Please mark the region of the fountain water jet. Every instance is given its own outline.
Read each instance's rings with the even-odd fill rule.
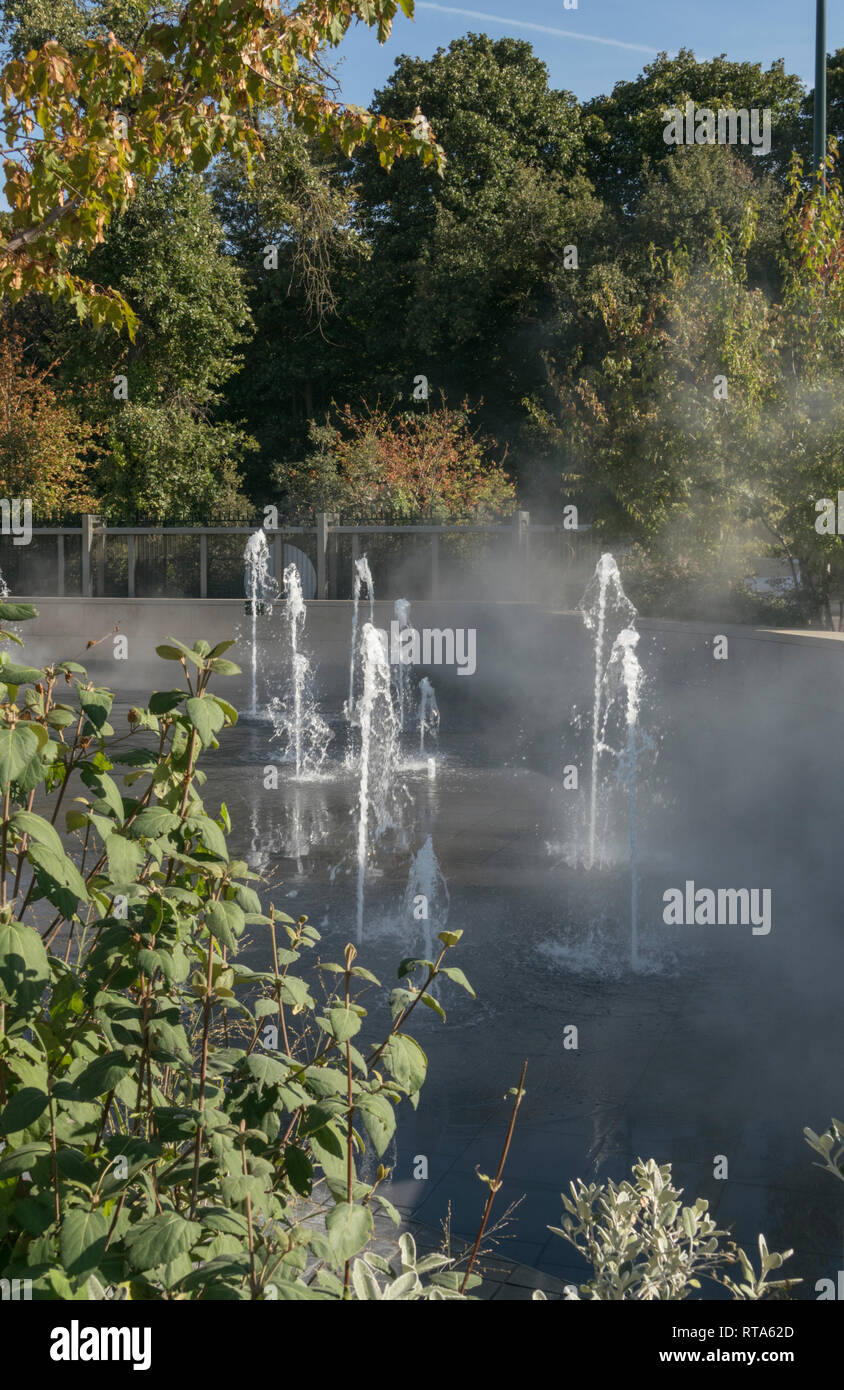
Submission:
[[[419,687],[420,694],[419,715],[420,745],[420,756],[425,757],[425,743],[426,733],[430,732],[435,736],[439,726],[440,717],[434,689],[428,677],[422,677]]]
[[[353,588],[353,613],[350,654],[349,691],[345,714],[347,721],[353,723],[354,709],[354,694],[360,597],[363,584],[366,584],[370,611],[369,623],[374,624],[374,586],[367,556],[363,555],[354,561]]]
[[[286,742],[286,754],[294,764],[296,777],[320,771],[332,734],[319,712],[313,689],[313,675],[309,658],[300,648],[300,639],[304,629],[306,610],[299,571],[294,563],[285,568],[283,579],[285,596],[284,621],[287,637],[287,663],[289,671],[286,690],[282,699],[274,697],[270,704],[270,714],[275,727],[273,736]]]
[[[639,635],[635,629],[625,627],[615,640],[607,669],[607,685],[610,691],[620,692],[623,696],[622,716],[626,731],[625,742],[619,758],[619,771],[628,791],[631,894],[631,966],[635,971],[639,966],[638,935],[638,761],[640,749],[639,732],[639,717],[643,672],[636,651]]]
[[[393,823],[393,802],[399,751],[398,725],[392,698],[390,669],[386,650],[380,635],[370,622],[362,628],[360,647],[363,688],[357,712],[361,735],[359,775],[357,841],[357,940],[361,943],[363,934],[364,888],[372,838],[377,838]]]
[[[397,664],[396,684],[397,690],[397,714],[400,732],[404,733],[405,723],[405,711],[406,699],[409,698],[410,673],[406,671],[404,664],[400,659]],[[399,650],[401,650],[401,635],[409,626],[410,602],[406,599],[396,599],[394,606],[395,620],[398,624],[399,642]]]
[[[244,583],[245,595],[249,602],[249,611],[251,615],[251,715],[257,717],[257,618],[259,610],[269,616],[272,611],[272,604],[278,596],[278,587],[271,570],[268,541],[263,528],[258,528],[247,540],[244,555]]]
[[[637,611],[624,592],[616,561],[610,553],[604,553],[599,560],[595,573],[582,598],[579,608],[587,629],[594,633],[594,664],[591,765],[588,834],[587,867],[592,868],[595,859],[598,789],[598,771],[600,754],[602,750],[601,733],[603,706],[605,654],[609,624],[622,628],[629,628],[637,616]]]

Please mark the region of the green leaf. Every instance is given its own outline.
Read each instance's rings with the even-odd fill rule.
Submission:
[[[471,986],[463,971],[458,967],[441,967],[439,973],[443,974],[466,990],[472,998],[476,998],[475,991]]]
[[[5,603],[0,603],[0,621],[17,622],[30,620],[38,617],[38,611],[33,605],[16,603]]]
[[[446,1019],[446,1015],[444,1010],[438,1000],[428,993],[423,993],[420,997],[421,1002],[441,1017],[444,1022]]]
[[[122,1051],[113,1051],[96,1058],[84,1068],[76,1081],[76,1091],[79,1098],[84,1101],[92,1101],[105,1095],[116,1088],[123,1079],[132,1073],[132,1064]]]
[[[190,835],[199,835],[205,848],[211,853],[223,860],[228,860],[228,852],[224,835],[219,826],[208,815],[194,815],[186,820],[185,824],[186,830]]]
[[[391,1074],[401,1087],[411,1094],[418,1092],[426,1079],[427,1069],[427,1056],[415,1040],[409,1036],[400,1033],[393,1036],[385,1050],[384,1059]]]
[[[39,1118],[49,1103],[49,1097],[47,1092],[36,1087],[26,1086],[15,1094],[0,1113],[0,1128],[4,1134],[11,1134],[25,1129]]]
[[[342,1140],[328,1124],[320,1129],[312,1132],[308,1136],[310,1145],[316,1161],[328,1178],[346,1178],[346,1156]]]
[[[282,982],[280,988],[281,996],[284,1002],[291,1005],[295,1008],[314,1006],[314,1002],[311,996],[306,982],[298,977],[287,975]]]
[[[78,692],[80,704],[85,713],[88,724],[83,729],[83,734],[90,734],[92,730],[99,732],[103,730],[106,723],[113,704],[113,696],[111,692],[103,689],[88,690],[83,687],[79,687]]]
[[[81,773],[82,780],[85,784],[97,797],[103,801],[119,822],[123,822],[124,816],[123,800],[116,782],[104,772],[94,767],[84,767]]]
[[[237,724],[238,720],[238,713],[235,707],[223,699],[218,695],[214,694],[211,698],[220,708],[232,726]]]
[[[384,1154],[396,1129],[396,1118],[393,1104],[383,1095],[372,1095],[364,1093],[358,1099],[357,1105],[364,1126],[379,1157]]]
[[[38,1000],[50,976],[47,954],[37,931],[31,927],[17,922],[0,923],[0,997],[7,1000],[17,999],[21,1007],[25,1009]]]
[[[432,961],[421,958],[404,958],[399,964],[397,973],[399,980],[412,973],[417,967],[422,966],[429,970],[434,965]]]
[[[202,1236],[202,1227],[197,1223],[184,1218],[174,1211],[157,1214],[128,1229],[124,1237],[131,1265],[138,1271],[148,1271],[170,1262],[180,1255],[189,1253],[192,1245]]]
[[[292,1144],[288,1144],[284,1152],[285,1169],[291,1184],[296,1192],[305,1197],[310,1196],[312,1188],[314,1175],[313,1165],[305,1152]]]
[[[5,792],[12,781],[18,781],[31,762],[38,756],[41,745],[39,737],[31,726],[20,722],[13,726],[7,725],[0,726],[0,788]]]
[[[21,836],[27,835],[36,842],[44,845],[60,854],[64,852],[60,836],[51,823],[41,816],[25,810],[18,810],[10,819],[10,824]]]
[[[246,1069],[250,1076],[258,1082],[261,1089],[265,1085],[272,1085],[285,1081],[289,1073],[289,1067],[267,1053],[251,1053],[246,1060]]]
[[[357,966],[353,966],[351,970],[351,976],[364,979],[380,987],[380,980],[371,972],[363,967]]]
[[[15,664],[7,660],[3,660],[0,670],[0,678],[4,683],[19,686],[25,684],[35,684],[44,680],[44,670]]]
[[[189,720],[199,735],[203,746],[208,746],[214,742],[214,735],[225,724],[225,716],[223,711],[217,703],[212,699],[193,697],[186,701],[186,713]]]
[[[108,837],[105,844],[108,862],[108,868],[113,884],[123,886],[134,883],[141,864],[145,857],[140,845],[115,832]]]
[[[71,917],[76,910],[79,901],[88,902],[89,896],[85,882],[76,866],[66,854],[54,850],[43,844],[32,844],[28,847],[26,856],[35,869],[39,886],[45,897],[67,915]]]
[[[60,1236],[60,1247],[62,1264],[66,1273],[71,1276],[82,1276],[98,1268],[104,1256],[108,1232],[108,1223],[100,1211],[88,1211],[75,1208],[66,1212],[62,1221]]]
[[[168,636],[168,645],[156,648],[157,653],[163,656],[165,652],[171,653],[175,652],[175,658],[171,655],[164,658],[166,659],[180,659],[184,656],[200,669],[205,667],[205,659],[198,652],[182,643],[177,639]]]
[[[373,1232],[374,1226],[372,1214],[369,1208],[360,1205],[341,1202],[333,1208],[326,1218],[326,1229],[327,1237],[338,1264],[343,1265],[368,1244]]]
[[[154,839],[164,834],[168,834],[177,829],[180,823],[179,817],[172,812],[161,806],[151,806],[142,810],[130,825],[129,829],[134,838],[142,836]]]
[[[237,949],[237,939],[230,924],[228,915],[222,903],[218,902],[211,902],[206,905],[205,917],[210,933],[221,945],[230,949]]]
[[[156,692],[151,696],[148,707],[151,713],[160,716],[168,713],[174,708],[181,703],[185,696],[185,690],[171,690],[162,692]]]
[[[336,1006],[328,1010],[328,1021],[330,1025],[330,1031],[335,1040],[342,1043],[354,1036],[361,1030],[361,1019],[354,1011],[343,1006]]]
[[[44,1142],[33,1142],[3,1153],[0,1157],[0,1180],[19,1175],[30,1170],[39,1159],[50,1152],[50,1145]]]

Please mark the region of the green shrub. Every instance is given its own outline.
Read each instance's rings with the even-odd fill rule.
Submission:
[[[569,1287],[566,1297],[572,1300],[684,1300],[701,1289],[701,1278],[708,1276],[727,1287],[734,1299],[755,1300],[783,1294],[799,1280],[772,1282],[769,1277],[793,1252],[769,1253],[763,1236],[759,1235],[760,1273],[757,1277],[746,1253],[731,1242],[721,1244],[726,1232],[718,1229],[701,1197],[692,1206],[682,1204],[682,1191],[672,1185],[670,1164],[660,1165],[651,1159],[634,1164],[631,1180],[601,1184],[571,1183],[571,1197],[561,1196],[565,1209],[561,1226],[549,1228],[573,1245],[593,1265],[594,1277],[579,1288]],[[738,1262],[744,1278],[739,1282],[724,1274],[725,1267]]]
[[[392,1024],[381,1039],[367,1040],[365,997],[380,985],[348,945],[342,964],[313,959],[320,934],[302,916],[296,921],[261,904],[249,867],[228,854],[226,805],[212,816],[202,803],[199,758],[238,715],[209,685],[239,669],[222,654],[232,643],[183,645],[171,638],[158,654],[181,669],[182,682],[129,711],[129,731],[118,734],[110,723],[113,697],[70,661],[35,670],[3,658],[0,679],[0,1274],[30,1280],[36,1299],[457,1299],[480,1281],[458,1274],[443,1255],[420,1260],[407,1237],[390,1263],[371,1253],[375,1211],[399,1215],[379,1190],[387,1171],[364,1183],[355,1169],[366,1139],[380,1158],[393,1136],[400,1101],[416,1104],[428,1062],[405,1025],[419,1002],[442,1011],[428,990],[438,975],[468,989],[463,972],[441,964],[461,934],[442,932],[436,961],[403,961],[390,1001]],[[264,934],[274,962],[271,970],[251,970],[237,959],[249,928]],[[20,622],[36,614],[27,605],[2,604],[0,622]]]

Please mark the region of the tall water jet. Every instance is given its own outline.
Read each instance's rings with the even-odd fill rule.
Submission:
[[[637,616],[637,611],[624,592],[616,561],[610,553],[604,553],[599,560],[595,573],[582,598],[579,609],[588,630],[594,633],[594,664],[590,793],[587,848],[587,867],[592,868],[595,859],[598,791],[598,772],[601,749],[605,658],[608,633],[630,627]]]
[[[628,792],[631,893],[630,917],[631,921],[631,965],[634,970],[639,966],[638,937],[638,796],[639,718],[643,672],[636,650],[640,634],[634,629],[625,627],[615,640],[607,669],[607,684],[610,700],[622,696],[621,717],[626,733],[619,759],[619,772]]]
[[[404,663],[401,659],[401,641],[403,632],[409,628],[410,602],[406,599],[396,599],[394,606],[395,621],[398,626],[398,639],[399,659],[397,663],[396,683],[397,693],[397,712],[399,731],[404,733],[405,723],[405,712],[406,702],[409,696],[410,677]]]
[[[370,611],[369,624],[374,623],[374,586],[367,556],[363,555],[354,561],[353,584],[353,613],[351,638],[348,699],[345,712],[347,721],[352,722],[354,713],[354,695],[360,598],[362,586],[366,583]]]
[[[257,619],[259,611],[268,615],[272,613],[272,604],[278,596],[278,586],[272,574],[268,542],[263,528],[258,528],[247,540],[244,555],[244,587],[251,619],[251,715],[257,716]]]
[[[387,654],[380,635],[370,622],[362,628],[360,648],[363,688],[357,711],[361,740],[359,766],[357,845],[357,941],[363,937],[364,889],[371,844],[393,821],[392,812],[399,747],[398,728],[392,696],[390,669]]]
[[[428,677],[422,677],[419,687],[420,697],[419,710],[420,756],[424,757],[426,751],[425,744],[426,734],[430,733],[435,737],[438,730],[440,717],[434,689]]]
[[[332,737],[330,729],[320,715],[313,687],[313,675],[309,657],[300,648],[300,640],[304,629],[306,610],[299,571],[294,563],[284,569],[283,581],[285,598],[283,619],[286,636],[286,662],[288,673],[283,698],[273,697],[269,708],[274,727],[273,737],[281,739],[285,745],[285,756],[294,763],[296,778],[319,771]]]
[[[408,924],[420,923],[422,927],[424,953],[426,958],[432,958],[434,933],[444,930],[448,923],[449,897],[447,885],[434,851],[432,838],[430,834],[412,860],[402,907],[403,921]]]

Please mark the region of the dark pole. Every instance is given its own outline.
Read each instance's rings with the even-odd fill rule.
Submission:
[[[826,155],[827,138],[826,127],[826,0],[817,0],[814,107],[814,133],[813,166],[816,171],[822,168]]]

